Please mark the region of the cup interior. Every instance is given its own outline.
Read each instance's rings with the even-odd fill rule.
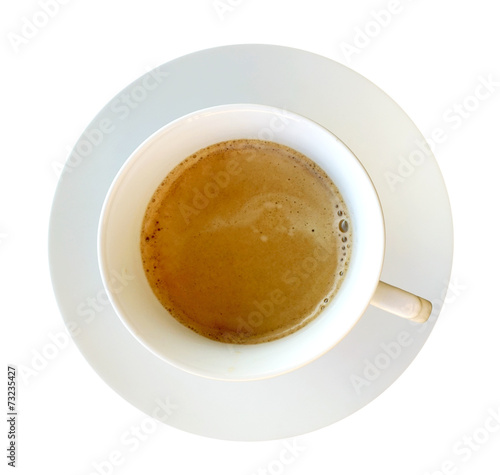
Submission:
[[[222,380],[241,381],[272,377],[302,366],[317,358],[335,346],[350,330],[363,314],[378,283],[383,262],[385,237],[382,211],[376,191],[365,169],[345,144],[322,126],[298,114],[268,106],[249,104],[232,104],[213,107],[192,113],[164,126],[138,147],[126,161],[112,183],[102,208],[98,233],[98,261],[103,282],[111,304],[126,327],[144,346],[159,357],[178,368],[200,376]],[[353,238],[350,263],[341,287],[333,299],[318,317],[295,333],[274,341],[252,345],[239,345],[217,342],[199,335],[178,322],[159,302],[150,287],[143,270],[140,249],[140,232],[145,211],[153,193],[168,173],[185,158],[199,150],[217,142],[241,138],[269,140],[294,148],[316,162],[330,177],[342,194],[350,214]]]

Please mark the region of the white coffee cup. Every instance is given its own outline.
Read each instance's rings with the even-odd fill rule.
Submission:
[[[403,317],[419,322],[427,321],[432,305],[424,299],[380,281],[385,249],[385,233],[382,209],[375,189],[366,171],[348,147],[329,131],[311,120],[291,112],[264,105],[248,104],[231,104],[208,108],[184,116],[163,127],[141,144],[127,160],[114,179],[103,205],[98,232],[98,258],[101,275],[111,304],[125,326],[146,348],[167,362],[183,370],[200,376],[222,380],[241,381],[272,377],[296,369],[320,357],[344,338],[371,304]],[[180,323],[160,304],[149,285],[143,269],[140,250],[140,232],[145,211],[153,192],[171,170],[188,156],[209,145],[227,140],[243,138],[269,140],[292,147],[312,159],[327,173],[338,188],[349,210],[353,241],[350,261],[343,283],[333,299],[318,317],[296,332],[271,342],[247,345],[238,345],[219,342],[201,336]],[[117,274],[126,275],[127,285],[117,285]]]

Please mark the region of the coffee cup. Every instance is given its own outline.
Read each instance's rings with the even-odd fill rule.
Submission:
[[[430,302],[380,280],[385,252],[385,230],[382,208],[375,188],[366,170],[348,147],[330,131],[313,121],[293,112],[258,104],[228,104],[196,111],[167,124],[142,143],[126,161],[113,181],[103,204],[98,231],[98,262],[105,289],[112,306],[125,326],[139,342],[161,359],[180,369],[199,376],[228,381],[247,381],[273,377],[296,369],[316,359],[331,349],[347,335],[371,304],[400,317],[424,323],[432,312]],[[348,220],[340,224],[339,236],[349,228],[348,254],[344,253],[348,262],[336,289],[316,314],[297,329],[268,341],[244,344],[230,340],[208,338],[174,318],[174,310],[161,303],[147,275],[141,250],[145,215],[155,192],[172,172],[200,151],[221,143],[239,143],[243,141],[276,144],[304,155],[331,180],[341,196]],[[262,321],[286,296],[269,287],[265,300],[253,301],[256,306],[253,320],[246,320],[246,325]],[[295,281],[297,294],[312,272],[310,256],[308,268],[304,267],[306,258]],[[116,273],[127,275],[127,286],[116,286]],[[269,265],[268,273],[284,272]],[[217,181],[210,189],[215,197]],[[260,236],[265,245],[268,236]],[[190,208],[197,214],[201,209]]]

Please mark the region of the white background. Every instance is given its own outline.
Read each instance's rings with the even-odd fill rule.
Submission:
[[[498,303],[499,219],[500,39],[496,2],[486,0],[464,1],[398,0],[325,1],[274,0],[70,1],[55,3],[45,25],[29,29],[27,21],[44,22],[43,0],[24,0],[2,3],[1,28],[2,73],[1,78],[0,260],[2,384],[0,399],[6,401],[6,364],[22,365],[34,371],[22,381],[19,377],[17,469],[6,467],[7,424],[1,424],[2,467],[22,474],[45,473],[60,475],[163,473],[191,474],[318,473],[405,475],[448,474],[500,475],[500,424],[490,414],[500,419],[500,316]],[[86,126],[109,100],[147,70],[185,54],[214,46],[242,43],[268,43],[305,49],[343,63],[373,81],[399,103],[427,138],[437,128],[446,129],[447,137],[434,151],[449,191],[455,227],[455,250],[451,284],[443,311],[425,346],[406,372],[376,400],[353,415],[327,428],[286,441],[297,450],[285,466],[279,461],[286,442],[225,442],[188,434],[165,425],[142,427],[146,416],[114,393],[85,361],[72,341],[65,344],[36,371],[33,361],[64,327],[52,290],[48,270],[47,235],[50,206],[57,183],[57,170]],[[482,79],[490,82],[490,93],[476,89]],[[138,441],[124,445],[123,439]]]

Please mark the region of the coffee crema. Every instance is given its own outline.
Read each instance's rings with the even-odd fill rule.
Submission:
[[[174,168],[157,188],[148,205],[142,227],[140,241],[143,266],[149,283],[155,295],[168,312],[181,323],[203,336],[225,343],[251,344],[271,341],[293,333],[314,319],[334,296],[342,281],[348,265],[352,242],[348,211],[338,190],[326,173],[306,156],[290,148],[273,142],[250,139],[240,139],[215,144],[194,153]]]

